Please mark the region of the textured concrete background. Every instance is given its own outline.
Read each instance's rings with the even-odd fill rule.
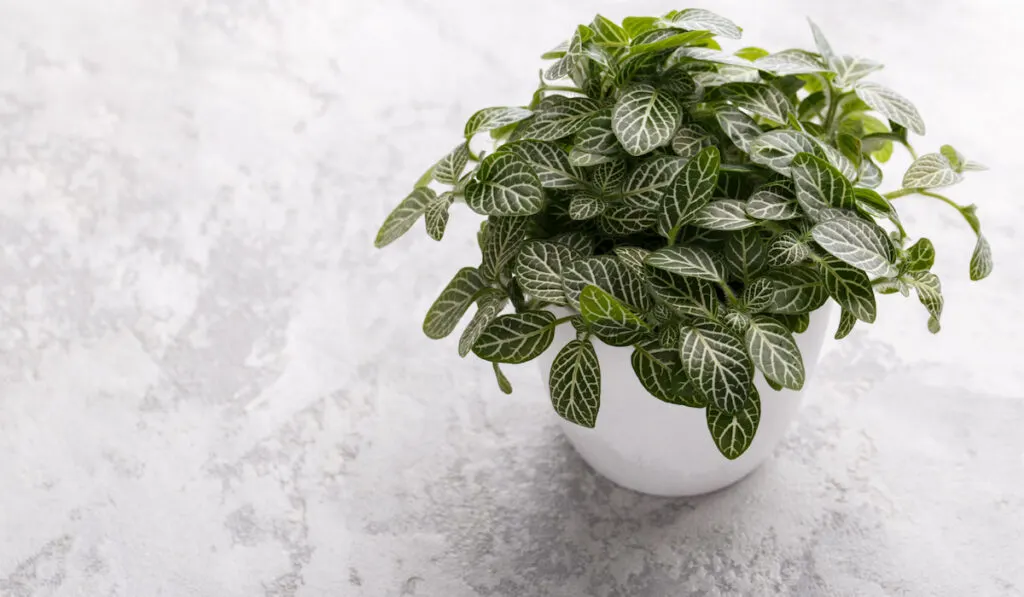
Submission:
[[[953,212],[923,197],[899,200],[910,229],[935,238],[947,302],[943,333],[930,337],[921,305],[897,296],[882,300],[880,322],[828,347],[798,424],[768,465],[729,491],[692,500],[653,499],[619,489],[591,473],[561,438],[534,368],[508,368],[517,393],[500,395],[485,364],[457,358],[453,342],[434,343],[420,336],[419,321],[436,291],[474,251],[475,215],[458,209],[443,245],[417,232],[385,252],[370,249],[376,225],[429,163],[455,143],[464,119],[478,107],[526,102],[534,86],[539,55],[599,9],[613,18],[684,7],[656,2],[350,0],[278,1],[0,1],[0,596],[234,597],[808,595],[1021,596],[1024,585],[1024,392],[1021,381],[1022,294],[1019,99],[1005,78],[1020,73],[1021,5],[1017,1],[705,2],[746,27],[746,41],[777,49],[811,43],[803,16],[814,16],[838,48],[888,62],[880,77],[916,101],[930,127],[922,151],[949,142],[993,168],[953,191],[960,200],[977,202],[996,255],[996,275],[980,285],[966,281],[972,235]]]

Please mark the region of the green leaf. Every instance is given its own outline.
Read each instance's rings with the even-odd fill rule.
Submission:
[[[760,397],[753,385],[749,389],[749,397],[740,412],[730,413],[720,409],[713,405],[709,405],[706,412],[706,416],[708,428],[714,442],[721,454],[731,461],[740,457],[751,445],[757,430],[761,415],[761,406]]]
[[[641,34],[656,28],[660,26],[660,19],[656,17],[648,17],[626,17],[622,24],[627,33],[632,37],[636,37]]]
[[[508,395],[512,393],[513,389],[511,384],[500,368],[498,363],[494,362],[492,365],[499,388],[502,392]]]
[[[825,72],[829,70],[818,57],[808,51],[795,50],[787,50],[759,58],[754,61],[754,65],[759,69],[780,76],[810,74]]]
[[[750,153],[750,144],[762,134],[762,130],[752,118],[735,107],[729,106],[720,106],[715,109],[715,115],[719,124],[731,141],[745,153]]]
[[[672,95],[678,100],[686,104],[697,101],[699,98],[702,90],[687,70],[684,65],[680,65],[662,72],[657,81],[656,86],[666,92]]]
[[[729,83],[716,88],[711,95],[711,99],[729,101],[735,106],[772,121],[779,123],[786,123],[793,108],[785,94],[780,90],[770,85],[759,83]]]
[[[930,153],[921,156],[913,162],[904,175],[903,188],[935,188],[953,185],[961,181],[964,177],[956,171],[946,156],[939,153]]]
[[[824,257],[819,262],[822,267],[824,285],[830,295],[842,308],[846,312],[867,323],[873,323],[876,317],[877,309],[874,290],[867,275],[860,270],[832,257]]]
[[[445,192],[431,201],[424,210],[424,218],[426,230],[429,236],[436,241],[440,241],[443,237],[449,217],[449,208],[454,201],[454,195],[449,192]]]
[[[569,161],[571,165],[578,167],[588,167],[595,166],[613,161],[615,156],[584,152],[574,148],[569,153]]]
[[[754,316],[745,335],[746,348],[755,367],[769,379],[786,388],[800,390],[803,386],[805,379],[805,369],[799,349],[789,330],[768,316]]]
[[[467,267],[459,270],[428,310],[423,325],[423,331],[429,338],[438,339],[445,337],[452,332],[472,302],[476,293],[486,286],[486,281],[476,268]]]
[[[493,362],[515,364],[526,362],[538,356],[548,348],[553,340],[555,316],[547,311],[527,311],[519,313],[501,315],[488,325],[473,346],[472,350],[479,358]]]
[[[679,63],[698,62],[705,62],[750,68],[754,67],[753,63],[740,57],[715,49],[704,47],[682,47],[675,50],[666,62],[665,67],[671,67]]]
[[[598,219],[598,225],[602,232],[610,236],[626,236],[642,232],[653,226],[656,221],[656,216],[645,206],[636,204],[629,200],[622,200],[608,203],[604,211]]]
[[[585,58],[584,45],[593,35],[593,31],[587,27],[580,25],[577,28],[569,42],[564,55],[548,68],[544,77],[550,80],[556,80],[568,77],[579,68],[580,64]]]
[[[668,186],[673,183],[679,173],[689,162],[681,158],[665,156],[655,156],[642,161],[630,174],[622,188],[622,199],[625,203],[642,208],[650,212],[655,212],[661,207],[663,194]]]
[[[631,357],[632,367],[642,386],[653,396],[667,403],[697,408],[707,407],[707,401],[696,391],[683,374],[676,346],[664,347],[655,341],[637,344]]]
[[[718,199],[705,205],[694,216],[691,223],[695,227],[724,231],[735,231],[750,228],[757,224],[754,220],[748,219],[745,210],[746,202],[735,199]]]
[[[713,318],[716,314],[719,302],[714,285],[702,279],[678,275],[662,270],[651,268],[647,276],[651,292],[661,304],[665,304],[677,313],[689,316],[707,318]]]
[[[893,264],[893,247],[883,230],[876,225],[863,220],[843,217],[830,220],[816,224],[811,232],[814,239],[828,253],[874,277],[893,277],[898,272]]]
[[[842,339],[849,335],[856,323],[857,319],[849,312],[845,310],[841,310],[839,326],[835,334],[835,339]]]
[[[918,111],[908,99],[886,87],[875,83],[862,81],[856,84],[854,89],[857,96],[873,109],[892,121],[903,126],[920,135],[925,135],[925,125]]]
[[[674,26],[690,30],[699,30],[708,31],[713,34],[731,39],[741,39],[741,29],[730,20],[705,9],[689,8],[681,11],[671,19]]]
[[[566,344],[555,357],[550,371],[549,384],[552,404],[556,412],[566,420],[584,427],[591,428],[595,427],[600,405],[601,383],[600,366],[596,352],[591,342],[587,341],[573,340]]]
[[[490,216],[483,237],[482,262],[480,273],[489,280],[497,280],[505,270],[506,266],[515,260],[528,230],[529,224],[529,218],[508,216]]]
[[[464,135],[468,139],[479,133],[485,132],[522,121],[532,116],[533,112],[527,109],[518,107],[493,107],[482,109],[473,114],[465,125]]]
[[[671,239],[675,237],[682,226],[693,220],[710,199],[716,187],[720,162],[720,156],[717,147],[712,146],[702,150],[685,164],[672,181],[670,186],[664,194],[658,217],[658,227],[659,233]]]
[[[838,170],[843,177],[849,181],[855,180],[858,172],[857,167],[841,152],[827,143],[820,140],[814,139],[818,146],[817,150],[827,159],[828,163]]]
[[[595,248],[595,239],[589,234],[579,231],[571,231],[558,234],[550,239],[550,241],[566,246],[580,254],[583,258],[593,255]]]
[[[571,189],[580,188],[585,185],[583,173],[576,167],[570,164],[567,151],[553,143],[529,140],[507,143],[501,147],[500,151],[511,153],[528,163],[536,174],[544,188],[561,189]]]
[[[745,351],[743,343],[722,324],[707,321],[680,328],[680,359],[683,370],[699,392],[703,394],[715,408],[726,412],[735,413],[740,411],[746,403],[753,376],[753,365]]]
[[[567,40],[560,43],[555,47],[540,56],[544,60],[557,59],[563,57],[567,52],[569,48],[570,42]]]
[[[913,272],[902,279],[916,290],[919,299],[930,315],[929,330],[937,334],[944,303],[941,291],[941,284],[938,276],[931,272]]]
[[[458,346],[458,353],[461,358],[467,356],[474,345],[488,325],[498,316],[508,303],[508,297],[501,291],[495,289],[481,294],[477,301],[477,310],[462,333]]]
[[[521,139],[530,139],[542,141],[556,141],[577,133],[585,127],[592,118],[605,107],[596,100],[584,97],[567,98],[558,102],[539,112],[521,128]]]
[[[811,249],[810,245],[799,237],[795,232],[789,231],[785,231],[774,238],[768,250],[768,263],[773,267],[782,267],[797,264],[807,259],[811,254]]]
[[[754,313],[765,311],[771,307],[774,295],[774,286],[771,279],[762,277],[745,286],[741,299],[742,302],[745,306],[747,311]]]
[[[710,145],[712,138],[703,128],[698,125],[693,124],[684,125],[678,129],[671,142],[671,147],[674,153],[685,159],[689,160],[699,153],[702,149]]]
[[[590,25],[590,29],[594,32],[593,41],[598,44],[612,48],[619,48],[629,46],[630,37],[629,33],[622,27],[616,23],[598,14],[594,19]]]
[[[644,260],[651,252],[647,249],[630,246],[620,246],[614,248],[614,252],[618,259],[631,270],[641,276],[645,276]]]
[[[581,257],[576,251],[564,245],[549,241],[531,240],[523,244],[518,256],[515,268],[515,276],[524,292],[533,297],[546,302],[561,305],[567,304],[562,285],[562,271],[573,261]]]
[[[841,208],[851,208],[855,206],[855,197],[852,185],[838,170],[823,160],[807,153],[799,153],[791,162],[791,172],[795,184],[797,200],[800,206],[812,219],[819,220],[824,219],[828,207]]]
[[[691,31],[683,32],[673,29],[654,32],[650,32],[635,39],[630,50],[630,55],[658,52],[682,46],[691,46],[705,41],[712,36],[706,31]]]
[[[569,208],[569,214],[572,219],[577,220],[587,220],[598,216],[604,211],[606,206],[605,202],[586,192],[580,192],[573,195]]]
[[[727,270],[736,278],[745,281],[751,280],[768,265],[768,250],[765,242],[757,230],[748,229],[729,235],[724,247],[724,259]]]
[[[612,112],[610,107],[599,111],[592,115],[575,134],[573,152],[606,156],[612,156],[618,153],[621,149],[612,127]]]
[[[814,22],[808,19],[808,22],[811,29],[818,52],[825,60],[825,61],[830,63],[836,57],[829,43],[820,29]]]
[[[624,160],[615,160],[597,166],[591,170],[590,180],[593,187],[603,196],[611,195],[620,191],[626,178],[628,171],[626,164]]]
[[[695,246],[670,246],[658,250],[650,254],[644,262],[647,266],[683,276],[707,280],[715,282],[724,282],[726,277],[722,260],[719,256],[706,249]]]
[[[436,192],[424,186],[413,190],[387,217],[379,230],[375,240],[375,247],[381,248],[393,242],[406,233],[424,212],[428,204],[436,198]]]
[[[433,178],[439,182],[453,185],[457,183],[465,168],[468,158],[469,152],[467,143],[463,141],[450,152],[438,161],[433,168]]]
[[[934,263],[935,257],[935,251],[934,246],[928,238],[923,238],[919,240],[907,250],[903,266],[908,271],[926,271],[930,270]]]
[[[646,291],[643,278],[625,265],[612,254],[580,259],[571,263],[563,269],[563,287],[570,304],[574,308],[579,309],[580,296],[584,288],[589,285],[598,287],[638,312],[643,313],[651,308],[651,299]]]
[[[751,315],[744,311],[724,308],[724,312],[721,316],[721,321],[727,325],[733,333],[741,337],[745,334],[751,323]]]
[[[763,185],[751,195],[747,202],[746,211],[750,217],[761,220],[784,221],[800,217],[800,208],[795,198],[794,185],[789,181],[781,181]]]
[[[790,266],[772,270],[765,276],[772,282],[772,291],[771,304],[766,310],[777,314],[798,314],[811,312],[819,308],[826,302],[828,296],[820,275],[814,268],[801,266]]]
[[[815,150],[816,144],[809,136],[801,132],[782,129],[778,129],[760,135],[750,143],[749,149],[750,159],[755,163],[764,165],[785,176],[790,176],[790,164],[798,153],[810,153]]]
[[[498,152],[484,158],[477,168],[475,180],[468,182],[465,188],[465,197],[468,207],[481,214],[496,216],[519,216],[535,214],[542,210],[545,202],[541,182],[528,163],[511,153]]]
[[[770,54],[767,50],[759,47],[749,46],[741,49],[734,52],[735,55],[747,60],[754,61],[767,56]]]
[[[837,74],[832,81],[835,85],[842,88],[849,87],[866,76],[883,68],[882,64],[868,59],[859,57],[845,55],[836,57],[830,61],[831,69]]]
[[[883,217],[888,218],[895,223],[899,223],[899,217],[895,208],[889,200],[875,191],[870,189],[855,189],[856,206],[861,213],[865,213],[872,217]]]
[[[809,328],[810,318],[809,313],[798,313],[794,314],[772,314],[771,316],[784,325],[792,332],[798,334],[805,332]]]
[[[612,128],[617,138],[627,153],[636,156],[642,155],[669,143],[680,124],[682,115],[682,108],[676,99],[664,92],[648,84],[637,83],[623,90],[612,112]]]
[[[978,232],[977,241],[970,262],[970,279],[973,281],[981,280],[990,275],[993,269],[993,260],[991,252],[991,248],[986,238]]]
[[[636,314],[614,297],[596,286],[589,285],[584,288],[579,297],[580,311],[584,320],[595,334],[607,343],[613,346],[626,346],[634,343],[651,331],[648,325]]]
[[[858,170],[857,186],[872,189],[877,188],[882,182],[883,178],[883,174],[880,168],[870,159],[865,157],[862,161]]]

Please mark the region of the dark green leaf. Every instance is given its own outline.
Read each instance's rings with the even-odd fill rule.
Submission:
[[[926,238],[922,238],[907,250],[903,266],[908,271],[926,271],[930,270],[934,263],[935,257],[935,251],[934,246],[930,240]]]
[[[816,143],[807,134],[797,131],[779,129],[762,134],[750,143],[750,158],[753,162],[764,165],[787,177],[790,173],[790,164],[795,156],[799,153],[809,153],[815,151]]]
[[[796,198],[803,211],[813,219],[820,221],[829,207],[840,208],[853,208],[856,202],[852,185],[838,170],[820,158],[807,153],[799,153],[791,163],[791,171],[796,189]]]
[[[509,216],[490,216],[488,220],[488,225],[485,230],[483,239],[482,262],[480,272],[486,279],[497,280],[508,265],[516,259],[529,227],[529,218]]]
[[[597,217],[604,211],[606,206],[605,202],[586,192],[579,192],[573,195],[569,208],[569,214],[572,219],[577,220],[585,220]]]
[[[753,229],[747,229],[728,236],[724,248],[724,257],[726,268],[734,277],[744,281],[752,280],[758,274],[768,265],[768,249],[759,232]]]
[[[812,237],[825,251],[873,277],[889,277],[897,275],[897,271],[893,263],[894,258],[892,245],[882,229],[876,225],[863,220],[843,217],[830,220],[816,224],[812,230]]]
[[[651,299],[646,291],[643,279],[613,255],[600,256],[584,258],[573,262],[563,269],[563,288],[571,306],[578,309],[580,296],[584,288],[589,285],[594,285],[607,292],[641,314],[651,308]]]
[[[544,195],[540,181],[528,163],[511,153],[499,152],[486,157],[477,168],[475,180],[468,182],[465,189],[465,197],[468,207],[481,214],[496,216],[520,216],[538,213],[544,206]]]
[[[533,297],[550,303],[562,305],[567,304],[562,285],[562,270],[573,261],[581,257],[578,253],[564,245],[548,241],[531,240],[524,243],[519,253],[515,269],[515,276],[524,292]]]
[[[751,445],[757,430],[761,415],[761,404],[759,396],[752,384],[748,390],[749,396],[740,411],[731,413],[718,408],[713,404],[708,406],[706,414],[708,428],[714,442],[721,454],[731,461],[740,457]]]
[[[585,121],[582,127],[576,132],[573,151],[588,154],[593,154],[601,156],[613,156],[621,150],[612,127],[611,109],[607,108],[599,111]]]
[[[741,341],[727,328],[721,324],[708,321],[680,328],[680,359],[684,372],[694,385],[710,402],[717,409],[732,413],[739,412],[746,403],[753,376],[753,366]]]
[[[857,320],[851,313],[845,310],[841,311],[839,326],[835,334],[835,339],[838,340],[847,337],[852,330]]]
[[[639,275],[645,276],[644,260],[651,252],[647,249],[630,246],[619,246],[614,249],[615,254],[623,264]]]
[[[433,169],[433,178],[439,182],[453,185],[457,183],[465,168],[468,158],[468,143],[461,143],[439,161],[435,165]]]
[[[620,191],[626,178],[628,171],[625,161],[620,159],[598,165],[591,170],[590,180],[593,187],[603,196],[608,196]]]
[[[811,253],[811,248],[809,244],[794,232],[787,231],[780,234],[773,239],[768,251],[768,263],[773,267],[782,267],[791,265],[795,265],[807,259]]]
[[[477,269],[467,267],[460,269],[428,310],[423,325],[423,331],[429,338],[440,339],[450,334],[454,329],[472,302],[476,293],[486,286],[486,282]]]
[[[589,285],[584,288],[579,297],[580,311],[590,330],[607,343],[613,346],[626,346],[634,343],[650,332],[650,328],[642,319],[619,300],[596,286]]]
[[[903,279],[916,290],[920,302],[924,305],[930,316],[929,323],[929,330],[936,334],[939,329],[939,322],[942,313],[944,302],[941,290],[941,284],[939,278],[932,272],[912,272]]]
[[[687,160],[680,158],[665,156],[654,156],[643,161],[632,171],[622,188],[622,199],[625,203],[645,209],[656,216],[656,210],[660,209],[663,195],[667,187],[672,183],[684,166],[688,164]]]
[[[543,187],[555,189],[570,189],[579,188],[585,186],[583,173],[576,167],[570,164],[567,151],[553,143],[527,140],[506,144],[501,147],[501,151],[514,154],[529,164],[537,175]]]
[[[673,152],[683,158],[688,160],[692,158],[711,143],[712,139],[710,135],[700,125],[688,124],[679,128],[672,140],[671,145]]]
[[[459,357],[465,357],[471,350],[473,346],[488,325],[498,316],[508,303],[508,297],[501,291],[494,289],[483,293],[477,300],[477,310],[460,337],[458,348]]]
[[[689,316],[711,318],[715,316],[719,302],[714,285],[709,282],[697,278],[678,275],[663,270],[650,268],[647,276],[651,291],[658,300],[678,313]]]
[[[750,153],[750,144],[762,134],[762,130],[752,118],[735,107],[729,106],[721,106],[716,108],[715,115],[720,126],[732,142],[746,153]]]
[[[473,346],[473,353],[487,361],[512,364],[523,363],[537,357],[549,347],[554,337],[554,326],[555,316],[548,311],[527,311],[520,313],[501,315],[488,325]]]
[[[682,115],[682,107],[674,97],[648,84],[636,83],[623,90],[612,112],[612,128],[618,140],[627,153],[636,156],[646,154],[654,149],[668,144],[680,124]]]
[[[811,312],[821,307],[829,297],[823,285],[821,277],[814,268],[801,266],[791,266],[772,270],[767,274],[767,278],[771,280],[773,289],[771,303],[767,310],[773,313],[786,314],[797,314]]]
[[[599,102],[585,97],[571,97],[559,102],[541,111],[522,126],[520,139],[530,139],[542,141],[556,141],[577,133],[585,127],[592,118],[605,107]]]
[[[707,407],[707,401],[688,383],[679,361],[678,350],[674,344],[666,348],[654,341],[638,344],[631,355],[631,364],[638,379],[649,393],[660,400],[668,403],[697,408]]]
[[[591,428],[595,427],[600,405],[601,385],[600,365],[592,343],[588,341],[573,340],[566,344],[555,357],[550,371],[549,382],[552,404],[555,410],[562,418],[581,426]]]
[[[746,202],[735,199],[718,199],[707,204],[694,215],[690,224],[696,227],[724,231],[736,231],[751,228],[758,223],[748,218],[745,210]]]
[[[768,278],[760,278],[745,286],[741,300],[747,311],[754,313],[762,312],[768,309],[772,306],[774,295],[774,286],[772,280]]]
[[[977,241],[970,262],[970,279],[974,281],[978,281],[990,275],[993,269],[993,260],[991,252],[991,248],[986,238],[978,232]]]
[[[682,226],[693,220],[710,199],[717,183],[720,160],[719,150],[712,146],[702,150],[686,163],[672,181],[670,186],[664,194],[658,217],[658,227],[659,233],[671,239],[675,237]]]
[[[658,250],[649,255],[645,261],[647,266],[683,276],[707,280],[715,282],[724,282],[726,277],[722,260],[718,255],[700,247],[692,246],[670,246]]]
[[[595,247],[595,239],[590,235],[584,232],[576,231],[571,231],[559,234],[549,239],[553,242],[564,245],[577,252],[583,257],[588,257],[593,255]]]
[[[864,272],[835,258],[829,256],[821,259],[823,282],[829,294],[844,310],[858,319],[872,324],[875,319],[877,310],[874,290],[868,277]]]
[[[424,218],[427,234],[436,241],[440,241],[443,237],[449,217],[449,208],[454,201],[454,195],[449,192],[445,192],[431,201],[426,207],[424,211]]]
[[[805,378],[804,364],[798,347],[789,330],[771,318],[759,315],[753,317],[745,335],[746,348],[755,367],[769,379],[786,388],[800,390],[803,386]]]
[[[436,192],[424,186],[416,189],[401,202],[387,217],[379,230],[375,240],[375,247],[381,248],[395,241],[407,232],[423,213],[429,203],[436,198]]]
[[[796,200],[793,184],[789,181],[764,184],[756,190],[747,201],[746,212],[750,217],[761,220],[784,221],[800,217],[800,207]]]

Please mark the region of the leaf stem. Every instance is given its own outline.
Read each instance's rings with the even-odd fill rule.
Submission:
[[[739,300],[734,291],[730,288],[726,282],[719,281],[719,286],[723,291],[730,303],[730,305],[734,306],[738,304]]]
[[[963,207],[958,204],[950,199],[940,194],[924,190],[918,191],[922,195],[934,198],[942,201],[953,207],[962,213]]]
[[[555,320],[549,325],[553,327],[557,326],[563,323],[571,321],[577,315],[571,315],[565,317],[559,318]]]
[[[914,194],[920,193],[923,189],[913,188],[901,188],[899,190],[883,194],[885,198],[890,200],[909,195]]]
[[[581,89],[576,87],[568,86],[556,86],[542,85],[539,89],[543,91],[560,91],[577,93],[581,94],[586,93]]]

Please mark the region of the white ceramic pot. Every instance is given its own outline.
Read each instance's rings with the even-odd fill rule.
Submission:
[[[650,395],[637,380],[630,363],[631,348],[611,347],[595,339],[594,343],[600,362],[602,383],[600,408],[595,428],[584,428],[560,419],[563,431],[577,451],[591,467],[618,485],[643,493],[662,496],[692,496],[717,490],[735,483],[750,473],[768,458],[796,415],[802,398],[802,391],[773,391],[759,373],[755,378],[762,402],[761,420],[752,444],[743,455],[732,462],[721,455],[708,432],[704,410],[665,403]],[[833,302],[829,302],[811,315],[809,329],[795,336],[804,361],[807,379],[811,377],[828,332]],[[560,348],[575,337],[575,331],[569,324],[557,327],[554,344],[537,360],[546,384],[552,361]]]

